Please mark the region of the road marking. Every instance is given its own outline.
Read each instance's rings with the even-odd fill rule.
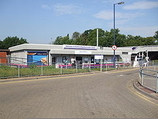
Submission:
[[[30,79],[26,80],[28,79],[25,80],[21,79],[23,80],[19,80],[15,81],[17,80],[14,81],[2,82],[0,82],[0,84],[4,84],[15,83],[27,82],[36,81],[51,80],[52,79],[62,79],[76,77],[83,77],[92,75],[96,75],[94,74],[86,74],[82,75],[78,75],[72,76],[74,75],[68,76],[64,76],[63,74],[61,78],[60,76],[58,77],[51,77],[49,78],[45,77],[47,78],[43,78],[35,79],[37,78]]]
[[[133,86],[133,88],[129,88],[129,82],[130,84],[132,80],[130,80],[127,84],[127,88],[134,94],[143,99],[157,106],[158,106],[158,103],[151,101],[151,98],[146,96],[142,94],[137,91],[136,92],[136,88],[135,90]]]
[[[129,71],[138,70],[138,68],[133,68],[135,69],[131,69],[119,70],[115,71],[117,70],[115,70],[108,73],[116,73],[125,72]]]

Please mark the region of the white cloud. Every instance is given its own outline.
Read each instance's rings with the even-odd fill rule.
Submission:
[[[113,15],[112,17],[112,12],[110,11],[101,11],[98,13],[94,14],[94,17],[102,19],[108,20],[112,19]]]
[[[144,15],[143,14],[136,12],[138,13],[126,13],[116,12],[115,15],[116,19],[130,19],[140,16]],[[99,13],[95,14],[94,13],[94,17],[102,19],[109,20],[113,19],[113,12],[111,11],[100,11]]]
[[[102,0],[103,3],[112,3],[110,4],[118,3],[121,1],[119,0]]]
[[[127,5],[122,8],[130,10],[139,9],[150,9],[158,7],[158,1],[138,1],[140,2],[136,2],[130,5]]]
[[[51,9],[52,8],[48,5],[44,5],[46,4],[42,5],[41,4],[41,8],[47,9]]]
[[[122,33],[128,35],[136,35],[134,36],[139,35],[141,36],[144,37],[154,36],[154,33],[157,31],[158,27],[158,26],[153,26],[155,27],[121,27],[119,28]]]
[[[58,4],[53,6],[54,10],[58,15],[67,14],[77,14],[81,13],[81,11],[80,7],[73,5],[64,5]]]

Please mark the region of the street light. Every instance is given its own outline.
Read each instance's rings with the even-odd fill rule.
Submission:
[[[124,4],[124,2],[121,2],[113,4],[113,12],[114,18],[113,16],[114,20],[113,18],[114,25],[113,23],[114,27],[114,45],[116,45],[115,30],[115,5],[119,5]],[[116,67],[115,60],[115,50],[112,51],[114,51],[113,56],[113,61],[114,69]]]

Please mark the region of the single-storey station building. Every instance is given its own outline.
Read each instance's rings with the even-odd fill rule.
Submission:
[[[99,47],[95,46],[75,45],[62,45],[42,44],[22,44],[20,45],[14,46],[9,48],[10,52],[11,59],[11,63],[18,64],[27,65],[31,63],[35,63],[40,65],[42,63],[46,65],[63,64],[67,63],[67,64],[71,63],[72,58],[73,58],[77,61],[76,62],[80,64],[84,63],[88,63],[95,64],[100,63],[101,58],[103,63],[108,62],[113,62],[114,56],[114,50],[110,47]],[[128,63],[132,64],[136,57],[149,57],[149,60],[158,60],[158,46],[137,46],[135,47],[118,47],[115,51],[115,58],[116,62],[119,62]]]

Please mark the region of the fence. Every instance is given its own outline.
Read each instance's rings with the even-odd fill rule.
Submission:
[[[112,63],[94,64],[89,63],[77,64],[74,66],[73,66],[70,64],[65,65],[63,64],[56,64],[49,66],[42,64],[38,65],[32,62],[29,63],[27,62],[28,65],[24,65],[25,64],[23,61],[23,64],[8,63],[4,64],[1,63],[0,66],[0,76],[1,80],[3,78],[23,77],[35,76],[52,75],[69,74],[75,73],[79,73],[95,71],[107,71],[117,69],[128,68],[129,66],[129,64],[123,63],[116,63],[117,68],[114,68]]]
[[[147,88],[156,92],[157,94],[158,92],[158,69],[157,71],[155,70],[147,69],[149,68],[143,69],[141,67],[140,71],[140,75],[138,76],[140,76],[139,80],[138,80],[141,85]],[[148,67],[153,68],[151,66]]]

